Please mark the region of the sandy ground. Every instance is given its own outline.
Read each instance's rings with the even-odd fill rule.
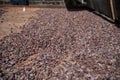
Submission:
[[[6,36],[7,35],[9,35],[11,33],[19,33],[20,32],[22,27],[30,21],[30,18],[34,16],[34,18],[37,14],[34,12],[39,9],[37,8],[31,8],[27,7],[25,12],[24,10],[23,12],[23,7],[0,7],[0,9],[5,10],[5,12],[0,18],[0,39]]]

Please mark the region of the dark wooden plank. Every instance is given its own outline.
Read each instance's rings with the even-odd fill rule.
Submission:
[[[93,0],[94,6],[96,11],[97,11],[102,14],[103,14],[108,17],[113,19],[111,7],[110,2],[110,0]]]

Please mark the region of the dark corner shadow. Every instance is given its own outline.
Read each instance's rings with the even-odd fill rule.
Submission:
[[[86,7],[84,5],[78,6],[73,6],[72,3],[69,3],[69,0],[64,0],[65,6],[66,7],[68,11],[79,11],[86,10]]]
[[[73,4],[68,3],[68,0],[64,0],[65,6],[66,7],[68,11],[80,11],[87,10],[91,12],[93,11],[93,10],[89,8],[85,5],[73,6],[75,7],[71,6]],[[68,5],[69,5],[69,6],[68,7]]]
[[[87,7],[78,7],[74,8],[76,7],[72,8],[68,8],[66,7],[68,11],[82,11],[87,10]]]
[[[120,21],[115,21],[115,26],[118,28],[120,28]]]

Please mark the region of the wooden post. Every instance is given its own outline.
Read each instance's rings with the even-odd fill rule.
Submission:
[[[112,13],[112,17],[115,21],[115,12],[113,4],[113,0],[110,0],[110,5]]]

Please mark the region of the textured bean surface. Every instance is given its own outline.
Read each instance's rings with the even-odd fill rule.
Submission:
[[[0,68],[1,66],[0,73],[1,79],[6,80],[119,80],[120,78],[120,29],[118,28],[113,24],[90,12],[86,10],[80,11],[75,11],[69,12],[65,9],[43,9],[37,11],[38,16],[37,18],[33,18],[28,25],[25,25],[23,29],[20,33],[14,33],[7,36],[0,40]]]

